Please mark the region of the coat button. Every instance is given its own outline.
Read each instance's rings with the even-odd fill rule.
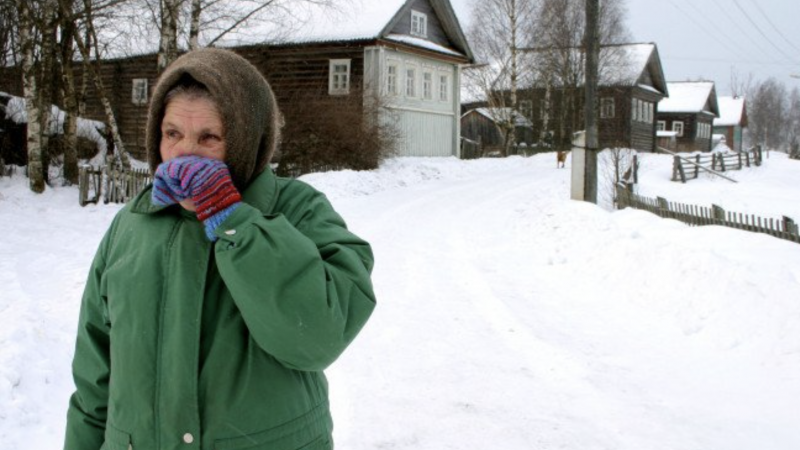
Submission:
[[[185,433],[183,436],[183,441],[187,444],[192,444],[194,440],[194,438],[192,434],[190,433]]]
[[[236,230],[234,229],[229,229],[231,230],[226,230],[224,233],[229,236],[235,235],[236,234]]]

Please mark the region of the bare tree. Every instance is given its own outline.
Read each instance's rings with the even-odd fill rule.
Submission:
[[[787,105],[788,95],[785,85],[774,78],[770,78],[755,85],[749,97],[748,104],[748,131],[752,140],[763,145],[768,149],[776,149],[785,148],[787,144]]]
[[[570,146],[572,131],[582,127],[583,111],[583,90],[585,57],[584,40],[586,25],[585,0],[539,0],[537,4],[532,27],[528,29],[534,46],[526,51],[525,64],[531,71],[531,87],[545,91],[546,100],[542,100],[542,109],[547,115],[542,132],[544,136],[549,136],[551,124],[556,128],[552,130],[556,146],[561,148]],[[624,63],[625,52],[616,50],[613,45],[627,41],[630,36],[626,26],[626,13],[625,0],[604,0],[599,7],[599,40],[603,48],[598,62],[600,78],[606,73]]]
[[[531,35],[523,30],[533,21],[534,0],[479,0],[473,5],[472,16],[481,20],[473,20],[473,24],[468,32],[470,42],[478,60],[487,63],[483,68],[465,72],[469,84],[474,88],[483,91],[495,123],[500,127],[504,142],[503,147],[503,156],[508,155],[511,148],[516,145],[516,119],[519,109],[518,88],[523,69],[520,64],[520,49],[531,44],[525,39]]]

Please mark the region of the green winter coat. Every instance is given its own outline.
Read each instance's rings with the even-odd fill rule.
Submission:
[[[343,352],[368,319],[376,303],[370,279],[373,259],[369,245],[347,230],[343,221],[322,194],[302,182],[279,178],[267,169],[243,192],[244,203],[217,229],[218,241],[210,244],[194,214],[175,206],[164,208],[153,206],[149,188],[117,214],[94,259],[82,302],[73,371],[77,389],[69,404],[65,450],[146,450],[196,449],[237,450],[330,449],[332,428],[324,370]]]

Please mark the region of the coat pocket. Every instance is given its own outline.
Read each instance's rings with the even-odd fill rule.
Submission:
[[[281,425],[259,432],[244,434],[236,437],[215,440],[214,450],[329,450],[333,449],[331,435],[332,423],[327,403],[323,403],[302,416]]]
[[[117,429],[107,424],[105,432],[103,445],[101,446],[101,450],[133,450],[131,440],[130,434]]]

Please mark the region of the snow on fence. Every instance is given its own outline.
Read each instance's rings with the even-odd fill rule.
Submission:
[[[718,205],[714,205],[710,208],[672,202],[660,197],[654,199],[637,195],[632,192],[623,185],[617,185],[617,206],[619,210],[628,207],[649,211],[661,217],[675,219],[693,226],[717,225],[770,235],[778,238],[800,243],[800,234],[797,223],[792,219],[785,216],[781,219],[763,218],[758,216],[726,211]]]
[[[123,170],[115,168],[103,167],[98,168],[90,165],[81,165],[79,169],[79,202],[81,206],[91,203],[98,203],[102,196],[104,203],[125,203],[144,189],[152,180],[149,171],[133,169],[129,170]]]
[[[684,183],[690,179],[697,179],[703,167],[712,171],[725,172],[731,170],[740,170],[751,165],[760,166],[762,162],[762,151],[760,146],[756,146],[746,151],[726,154],[721,153],[697,154],[692,159],[690,155],[684,157],[677,155],[674,156],[672,181],[680,181]]]

